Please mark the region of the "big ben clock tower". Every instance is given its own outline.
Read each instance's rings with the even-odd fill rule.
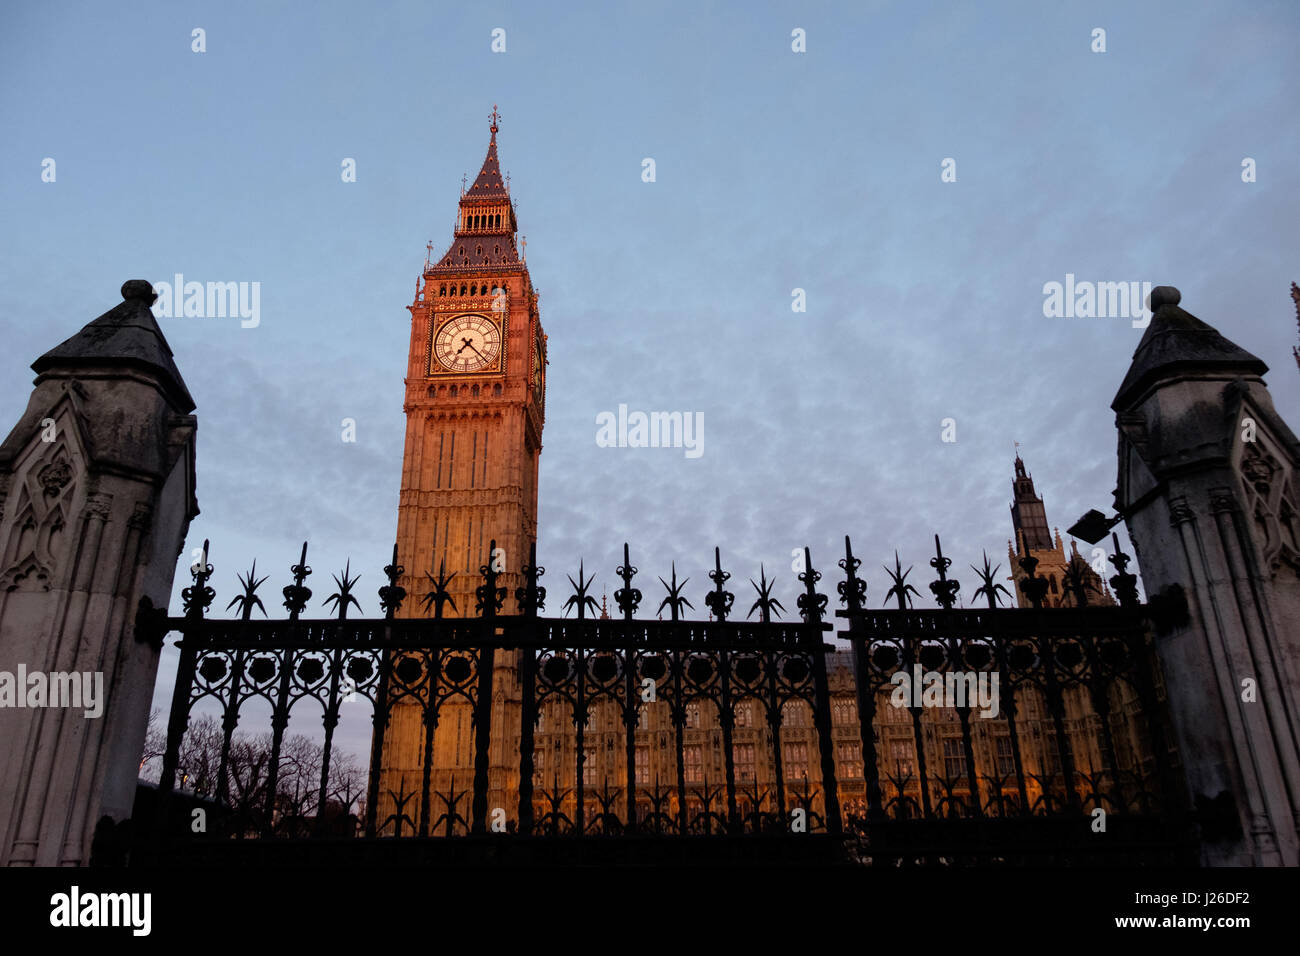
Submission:
[[[494,559],[508,596],[525,582],[520,571],[537,536],[537,479],[544,416],[546,341],[539,318],[538,298],[515,238],[519,227],[497,155],[498,115],[494,106],[487,154],[476,180],[461,196],[453,242],[440,259],[427,259],[411,306],[411,331],[405,393],[406,430],[396,540],[407,597],[399,616],[424,616],[421,597],[432,588],[425,573],[455,575],[448,588],[455,604],[444,607],[444,616],[475,616],[475,589],[481,582],[478,569]],[[419,793],[425,733],[418,707],[396,707],[385,740],[380,802],[385,791]],[[433,741],[431,787],[437,791],[469,783],[474,761],[469,708],[449,702],[439,714]],[[500,741],[493,740],[492,790],[513,787],[518,765]],[[514,660],[497,654],[496,692],[514,697]],[[504,701],[497,701],[492,714],[494,727],[509,727]],[[503,612],[514,612],[509,598]],[[498,552],[488,553],[494,539]]]

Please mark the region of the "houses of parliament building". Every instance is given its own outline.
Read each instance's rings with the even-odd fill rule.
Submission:
[[[520,568],[537,538],[538,465],[545,417],[547,338],[518,232],[515,210],[498,158],[498,118],[494,110],[487,153],[477,177],[462,194],[452,243],[439,258],[428,257],[410,306],[411,332],[405,387],[406,427],[396,541],[408,567],[400,583],[409,595],[423,594],[435,574],[451,576],[444,616],[474,616],[480,566],[494,559],[508,596],[526,583]],[[911,708],[891,705],[888,685],[878,695],[872,724],[884,805],[892,815],[917,813],[923,799],[941,806],[945,797],[969,800],[967,753],[953,708],[924,707],[915,725]],[[428,758],[432,793],[450,794],[468,789],[473,781],[475,754],[472,709],[467,699],[449,696],[440,704],[429,741],[421,705],[395,702],[381,750],[378,819],[400,815],[407,795],[419,794]],[[758,799],[765,811],[821,808],[819,747],[811,709],[801,700],[788,701],[780,715],[780,748],[786,807],[777,809],[772,727],[759,702],[737,703],[732,734],[737,800],[743,816]],[[1044,603],[1060,607],[1076,601],[1066,575],[1082,576],[1092,593],[1088,604],[1115,604],[1100,576],[1048,526],[1042,499],[1018,454],[1014,463],[1010,567],[1032,554],[1049,589]],[[521,688],[518,652],[495,652],[489,807],[503,809],[512,826],[518,804]],[[839,798],[847,816],[866,811],[863,752],[851,652],[827,653],[834,756]],[[540,707],[534,742],[534,818],[542,819],[553,796],[571,819],[579,755],[572,713],[563,702],[548,700]],[[584,732],[583,787],[588,821],[598,818],[601,796],[623,791],[628,775],[622,708],[615,701],[594,701]],[[649,815],[655,793],[668,793],[670,813],[676,810],[678,770],[672,709],[663,702],[642,705],[634,749],[638,818]],[[1026,798],[1033,804],[1061,789],[1055,726],[1038,691],[1026,685],[1013,695]],[[992,814],[1021,800],[1006,709],[995,717],[971,720],[980,805]],[[697,812],[725,778],[722,736],[713,701],[687,703],[683,736],[688,812]],[[1151,756],[1143,751],[1136,694],[1117,682],[1107,693],[1114,767],[1140,772]],[[1102,770],[1097,718],[1082,687],[1065,691],[1065,727],[1077,771],[1085,774]],[[424,617],[428,610],[416,599],[400,608],[399,617]]]

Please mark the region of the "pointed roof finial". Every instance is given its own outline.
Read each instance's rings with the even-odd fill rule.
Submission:
[[[1297,320],[1297,324],[1300,325],[1300,288],[1294,280],[1291,284],[1291,295],[1296,306]],[[1293,347],[1293,354],[1296,360],[1298,368],[1300,368],[1300,347]]]
[[[485,199],[507,199],[508,195],[500,169],[495,138],[498,131],[498,123],[500,115],[494,107],[491,117],[491,137],[487,153],[479,173],[474,182],[467,191],[463,191],[462,198]]]

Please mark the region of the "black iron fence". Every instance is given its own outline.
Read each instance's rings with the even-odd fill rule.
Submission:
[[[423,601],[427,618],[396,617],[406,598],[395,548],[380,595],[383,619],[347,619],[355,578],[335,576],[334,619],[307,619],[306,548],[284,593],[288,619],[254,621],[259,579],[244,575],[238,621],[205,617],[214,597],[206,543],[179,619],[143,605],[137,623],[141,638],[160,642],[171,629],[181,633],[179,666],[159,784],[160,811],[145,858],[246,847],[338,841],[369,845],[474,843],[584,836],[630,841],[767,838],[835,847],[838,858],[882,862],[1120,859],[1169,863],[1195,852],[1150,640],[1150,620],[1116,540],[1112,605],[1078,565],[1067,576],[1075,607],[1044,607],[1048,584],[1026,557],[1019,586],[1030,607],[998,607],[1007,592],[985,558],[977,594],[989,607],[962,610],[936,535],[934,610],[912,609],[913,587],[896,558],[885,610],[867,609],[865,581],[846,537],[837,617],[847,622],[848,651],[826,643],[828,600],[806,549],[797,622],[774,621],[784,611],[763,574],[749,620],[736,620],[718,551],[705,600],[710,620],[683,621],[684,595],[674,572],[661,605],[671,620],[637,619],[641,599],[625,544],[616,618],[598,617],[581,568],[563,618],[542,617],[546,595],[533,551],[514,596],[517,614],[502,613],[508,595],[491,560],[481,567],[475,617],[444,618],[450,580],[441,570]],[[203,706],[219,710],[223,737],[206,785],[218,813],[200,836],[168,825],[168,798],[181,782],[180,754],[192,713]],[[369,702],[373,727],[367,780],[342,799],[332,773],[334,736],[345,700]],[[290,718],[309,701],[322,718],[318,786],[288,801],[280,776]],[[271,735],[251,788],[234,751],[241,713],[255,700],[271,710]],[[456,709],[469,717],[470,759],[458,763],[435,747]]]

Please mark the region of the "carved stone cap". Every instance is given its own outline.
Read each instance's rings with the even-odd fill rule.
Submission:
[[[142,368],[154,374],[179,411],[186,413],[194,411],[195,405],[174,362],[172,352],[150,309],[156,298],[152,285],[147,280],[138,279],[125,282],[120,289],[124,301],[84,326],[80,331],[40,357],[30,366],[38,373],[59,369],[123,366]]]
[[[1179,307],[1181,296],[1179,290],[1171,286],[1160,286],[1152,290],[1149,303],[1153,316],[1134,354],[1132,363],[1110,407],[1117,412],[1126,409],[1153,383],[1168,375],[1193,371],[1262,376],[1269,369],[1263,361],[1224,337],[1214,328]]]

